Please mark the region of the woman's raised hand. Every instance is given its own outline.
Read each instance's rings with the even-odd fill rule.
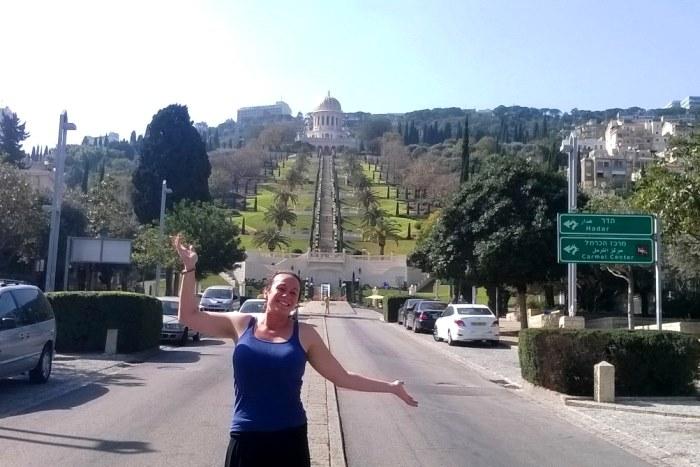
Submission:
[[[182,235],[178,233],[178,234],[172,237],[171,236],[172,244],[179,256],[183,264],[185,270],[190,270],[194,269],[198,259],[198,255],[194,249],[193,245],[185,245]]]

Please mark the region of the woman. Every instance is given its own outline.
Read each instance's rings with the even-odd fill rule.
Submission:
[[[211,313],[199,310],[195,301],[195,270],[197,255],[192,246],[184,246],[181,235],[173,237],[173,244],[184,265],[180,293],[179,322],[206,335],[233,339],[236,344],[233,355],[235,394],[231,436],[226,459],[226,466],[244,467],[277,465],[306,467],[310,465],[305,415],[300,396],[304,368],[307,361],[323,376],[337,386],[360,391],[392,393],[411,406],[417,406],[417,402],[407,393],[401,381],[386,382],[347,372],[332,355],[313,326],[290,319],[290,312],[296,308],[301,294],[301,279],[291,272],[279,272],[274,275],[265,291],[266,307],[264,315],[260,320],[249,314],[227,313]]]

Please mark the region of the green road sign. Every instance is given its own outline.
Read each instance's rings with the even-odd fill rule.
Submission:
[[[621,236],[630,237],[634,236],[649,237],[653,236],[653,216],[647,215],[592,214],[572,213],[560,214],[558,217],[558,229],[559,235],[605,236]]]
[[[628,237],[593,237],[561,235],[559,239],[558,258],[560,263],[599,263],[622,264],[645,264],[649,265],[654,263],[654,241],[650,238]]]

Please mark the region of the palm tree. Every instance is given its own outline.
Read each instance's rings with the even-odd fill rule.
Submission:
[[[292,168],[292,169],[288,171],[285,178],[285,182],[290,191],[294,191],[299,186],[303,185],[305,178],[302,172],[298,171],[296,168]]]
[[[398,244],[400,229],[397,223],[388,217],[381,217],[376,220],[375,226],[369,226],[363,229],[363,238],[368,241],[376,242],[380,249],[380,255],[384,255],[384,249],[387,240],[394,240],[398,246]]]
[[[290,243],[289,238],[281,233],[281,232],[274,227],[268,226],[267,228],[257,231],[253,236],[253,244],[258,247],[265,246],[271,252],[283,246],[288,247]]]
[[[285,183],[279,186],[281,187],[274,189],[274,195],[273,199],[276,204],[282,204],[287,207],[290,201],[292,205],[296,205],[298,201],[298,197]]]
[[[276,225],[278,230],[281,231],[284,224],[286,223],[292,227],[297,221],[297,216],[290,208],[283,204],[279,203],[275,203],[267,209],[264,215],[264,220],[269,223]]]
[[[366,189],[356,191],[355,196],[357,201],[366,211],[372,206],[378,205],[377,197],[371,187],[367,187]]]
[[[362,227],[371,227],[375,226],[378,219],[382,218],[387,216],[387,213],[377,205],[371,205],[364,211],[361,222]]]

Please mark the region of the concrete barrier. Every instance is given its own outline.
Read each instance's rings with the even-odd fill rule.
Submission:
[[[611,364],[605,361],[602,361],[594,366],[594,402],[606,402],[611,403],[615,402],[615,367]]]
[[[677,322],[672,322],[662,323],[662,330],[667,331],[672,331],[686,333],[698,336],[700,336],[700,322],[696,321],[679,321]],[[648,330],[657,330],[657,324],[651,325],[645,325],[635,326],[635,329]]]
[[[107,332],[105,345],[105,349],[104,353],[107,355],[113,355],[117,353],[118,329],[108,329]]]

